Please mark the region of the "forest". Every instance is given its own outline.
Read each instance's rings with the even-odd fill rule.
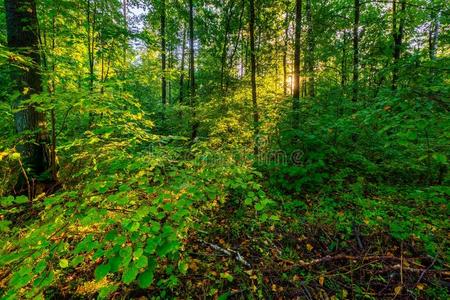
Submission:
[[[0,0],[0,299],[324,299],[449,299],[450,295],[450,75],[450,2],[443,0]]]

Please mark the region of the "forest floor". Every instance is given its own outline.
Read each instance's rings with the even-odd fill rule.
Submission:
[[[450,191],[446,186],[411,187],[387,186],[359,180],[339,183],[335,177],[314,192],[291,192],[273,188],[269,173],[261,173],[243,162],[226,165],[204,163],[203,159],[194,159],[175,147],[154,148],[149,155],[146,148],[140,153],[116,141],[103,144],[101,155],[95,155],[97,147],[79,151],[66,162],[60,176],[66,182],[56,194],[39,197],[33,201],[33,209],[29,210],[25,199],[6,197],[2,203],[17,203],[2,208],[2,249],[0,279],[0,288],[6,299],[29,298],[79,299],[93,298],[128,299],[210,299],[448,299],[450,280],[448,203]],[[210,157],[210,150],[202,150],[199,157]]]

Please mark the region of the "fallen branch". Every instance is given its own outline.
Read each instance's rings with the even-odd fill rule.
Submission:
[[[438,255],[436,255],[433,260],[431,264],[425,269],[424,270],[420,275],[418,281],[417,279],[416,285],[419,284],[422,279],[427,271],[429,271],[435,263],[437,259]]]
[[[248,267],[251,267],[250,263],[247,262],[239,252],[231,249],[226,249],[219,246],[218,245],[203,241],[200,242],[208,246],[209,246],[215,250],[219,251],[228,256],[234,257],[235,259],[243,264]]]
[[[415,273],[425,274],[424,271],[428,272],[429,273],[440,274],[444,276],[450,276],[450,271],[448,270],[435,270],[419,268],[415,268],[407,267],[403,266],[403,267],[399,264],[392,266],[384,269],[376,273],[383,273],[398,270],[402,269],[404,271]]]
[[[394,256],[385,255],[385,256],[380,255],[362,256],[354,256],[342,254],[338,254],[340,255],[332,256],[328,255],[324,257],[312,260],[308,262],[302,261],[301,259],[298,263],[294,263],[296,266],[307,267],[326,262],[337,260],[354,260],[361,261],[382,260],[400,260],[402,259]]]

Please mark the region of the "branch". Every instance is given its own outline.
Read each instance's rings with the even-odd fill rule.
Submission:
[[[230,249],[225,249],[215,244],[210,243],[203,241],[200,240],[200,242],[208,246],[209,246],[215,250],[219,251],[223,253],[228,256],[234,257],[235,259],[243,264],[248,267],[251,267],[250,263],[249,263],[244,259],[240,253],[234,250]]]

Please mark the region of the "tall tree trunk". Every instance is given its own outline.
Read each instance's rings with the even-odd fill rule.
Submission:
[[[294,78],[293,101],[293,127],[298,128],[300,120],[300,116],[299,112],[300,108],[300,61],[301,39],[300,41],[301,35],[301,29],[302,23],[301,25],[302,11],[302,0],[296,0],[295,30],[294,61]]]
[[[342,54],[341,69],[341,86],[344,92],[346,90],[347,80],[347,41],[348,35],[346,31],[344,31],[343,38]]]
[[[283,56],[283,90],[284,96],[287,96],[287,57],[289,41],[289,34],[288,36],[289,30],[289,14],[286,10],[285,19],[285,35],[284,39]]]
[[[169,42],[168,51],[169,51],[168,62],[168,69],[169,74],[171,74],[173,66],[173,47],[172,43]],[[172,102],[172,82],[171,77],[170,75],[168,82],[168,103],[169,105],[174,102]]]
[[[189,32],[190,38],[189,42],[190,54],[190,65],[189,69],[190,91],[190,98],[192,109],[193,107],[192,124],[191,139],[192,141],[197,137],[199,124],[197,119],[196,112],[196,98],[195,75],[195,62],[194,39],[194,15],[193,0],[189,0]]]
[[[435,2],[436,1],[432,1],[432,5],[431,22],[429,32],[429,54],[430,60],[435,60],[437,50],[439,33],[440,25],[440,8],[436,7]]]
[[[14,67],[13,72],[13,78],[20,95],[15,103],[15,107],[20,107],[24,100],[28,99],[34,94],[38,94],[42,92],[42,80],[39,72],[40,62],[38,32],[38,24],[36,10],[36,4],[34,0],[5,0],[7,35],[7,43],[10,50],[31,59],[32,64],[20,68]],[[31,199],[34,195],[33,186],[33,182],[37,182],[50,181],[50,178],[43,178],[43,174],[51,168],[51,158],[48,150],[49,138],[46,129],[46,121],[45,114],[37,110],[33,104],[25,106],[15,113],[14,117],[15,129],[17,133],[21,134],[28,131],[32,133],[24,135],[24,143],[18,146],[18,150],[21,154],[24,167],[24,178],[20,178],[17,188],[21,189],[26,185],[28,189],[28,194]]]
[[[123,14],[124,20],[124,27],[128,33],[128,0],[123,0],[122,5]],[[127,38],[125,38],[126,43],[124,43],[123,50],[123,61],[124,67],[126,66],[127,58]]]
[[[163,107],[165,107],[167,103],[167,93],[166,70],[166,15],[165,0],[162,0],[161,3],[160,27],[161,49],[161,84],[161,93],[162,103]]]
[[[257,99],[256,73],[256,60],[255,37],[255,4],[254,0],[250,0],[250,10],[249,8],[250,16],[249,28],[250,34],[250,49],[251,71],[251,78],[252,98],[253,120],[255,145],[254,146],[254,151],[255,157],[259,152],[259,113]]]
[[[185,75],[184,71],[185,63],[186,41],[186,26],[184,26],[183,31],[181,56],[180,69],[180,73],[179,92],[179,103],[182,103],[184,100],[184,79]]]
[[[228,66],[229,68],[233,66],[234,64],[234,58],[236,54],[238,51],[239,42],[241,41],[242,31],[242,21],[244,10],[245,9],[241,9],[238,25],[238,31],[234,45],[233,49],[229,57]],[[227,93],[230,82],[230,76],[227,76],[225,82],[225,90]],[[242,0],[242,4],[241,8],[245,6],[245,0]]]
[[[400,12],[397,11],[397,0],[393,0],[393,26],[392,31],[394,43],[393,58],[392,83],[392,90],[397,90],[397,85],[399,74],[399,62],[401,55],[403,35],[404,33],[404,25],[405,15],[404,17],[406,6],[406,0],[401,0],[400,5]],[[400,19],[398,23],[397,22],[398,17]],[[400,14],[400,16],[397,15]]]
[[[359,35],[360,13],[360,0],[354,0],[354,12],[353,35],[353,71],[352,94],[352,101],[358,101],[359,87]]]
[[[308,25],[307,36],[307,50],[305,60],[306,58],[306,67],[308,75],[308,94],[311,98],[315,96],[315,84],[314,61],[314,33],[313,28],[312,13],[311,0],[306,0],[306,17]]]
[[[226,79],[228,71],[227,64],[228,42],[229,33],[230,29],[230,25],[232,16],[232,12],[234,5],[234,1],[232,0],[227,8],[225,15],[224,37],[224,38],[222,50],[221,65],[221,79],[220,83],[222,92],[224,89],[224,82]]]
[[[87,0],[87,44],[88,52],[89,74],[89,89],[92,93],[94,84],[94,78],[95,52],[94,54],[95,48],[95,37],[96,15],[96,7],[93,1],[95,7],[91,8],[91,0]]]

